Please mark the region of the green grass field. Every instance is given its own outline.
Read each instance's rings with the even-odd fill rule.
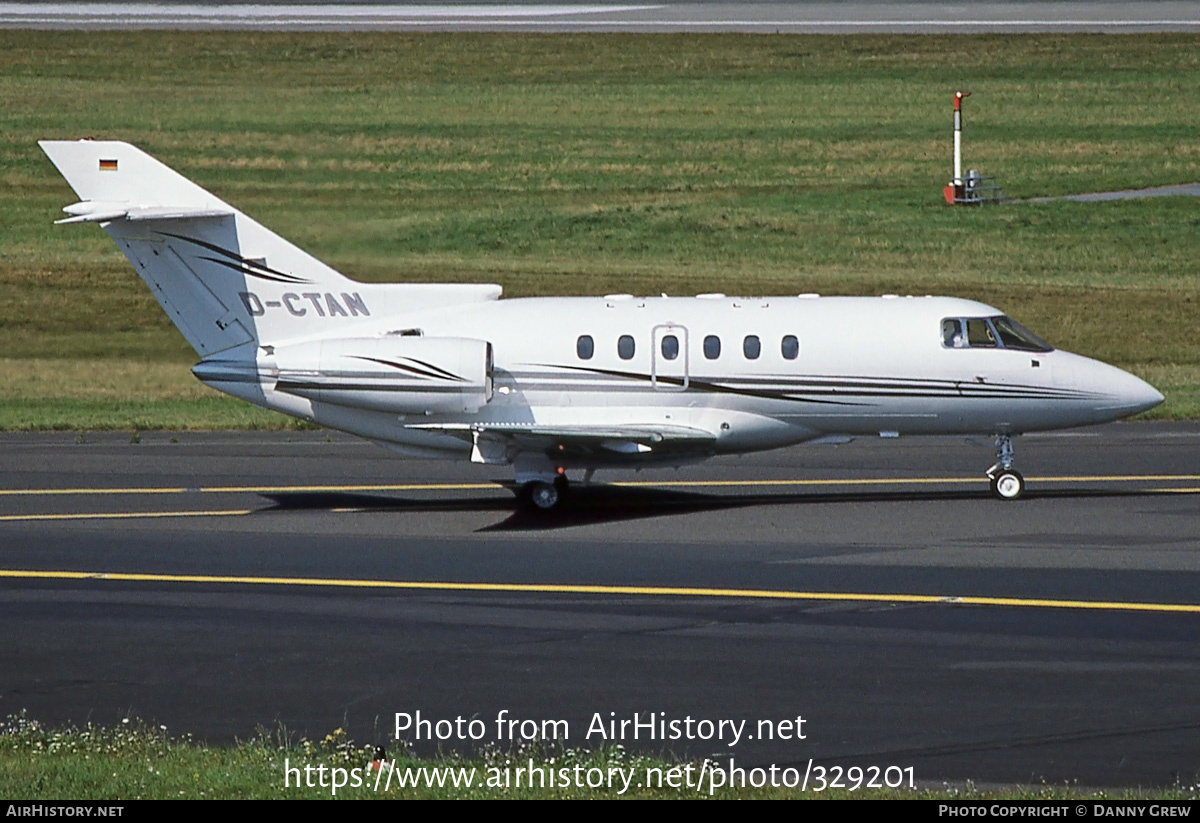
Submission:
[[[712,36],[0,32],[0,177],[7,193],[0,214],[0,429],[275,427],[287,422],[200,387],[187,370],[197,360],[115,248],[95,226],[52,226],[73,195],[36,146],[36,139],[90,136],[130,140],[347,274],[365,280],[496,281],[511,295],[642,293],[937,293],[979,298],[1007,311],[1056,345],[1134,370],[1166,393],[1159,417],[1200,417],[1199,254],[1200,200],[1180,197],[1104,203],[1022,203],[979,209],[945,207],[940,190],[950,176],[951,94],[967,88],[965,164],[992,176],[1016,199],[1200,180],[1200,37],[1192,35],[896,36]]]
[[[765,768],[744,778],[751,785],[731,787],[700,778],[701,763],[629,753],[621,746],[595,750],[567,749],[534,741],[503,751],[492,747],[473,757],[448,756],[421,760],[406,751],[390,752],[395,764],[390,785],[366,767],[374,756],[374,747],[357,745],[339,728],[319,741],[295,740],[285,732],[262,735],[234,746],[210,746],[170,735],[166,728],[129,719],[115,726],[48,728],[20,713],[0,721],[0,793],[25,800],[244,799],[718,799],[878,799],[1169,800],[1196,803],[1197,787],[1191,783],[1158,788],[1099,791],[1049,784],[982,789],[972,787],[848,788],[853,782],[866,783],[869,776],[842,776],[845,787],[819,789],[763,785],[768,777]],[[398,786],[401,780],[429,781],[431,771],[440,772],[445,785]],[[800,771],[786,775],[780,766],[775,782],[799,782]],[[529,785],[530,763],[539,782]],[[565,777],[574,785],[550,784]],[[451,770],[457,775],[459,786],[452,785]],[[526,769],[518,786],[517,769]],[[893,772],[894,785],[905,779]]]

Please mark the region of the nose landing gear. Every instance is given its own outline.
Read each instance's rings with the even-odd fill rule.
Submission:
[[[1022,475],[1012,468],[1014,460],[1014,453],[1011,436],[1007,434],[1001,434],[996,436],[996,455],[997,461],[987,472],[990,482],[990,488],[993,495],[1001,500],[1016,500],[1023,496],[1025,489],[1025,481]]]

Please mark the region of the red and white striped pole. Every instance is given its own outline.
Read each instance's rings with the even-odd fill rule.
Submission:
[[[963,186],[961,164],[961,144],[962,122],[962,100],[971,93],[959,91],[954,94],[954,174],[953,181],[956,186]]]
[[[971,93],[959,91],[954,94],[953,134],[954,156],[953,178],[950,185],[945,187],[945,195],[947,203],[953,205],[956,197],[961,199],[964,194],[964,182],[962,177],[961,158],[962,108],[962,100]]]

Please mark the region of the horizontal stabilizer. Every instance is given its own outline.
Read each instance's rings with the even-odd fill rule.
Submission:
[[[131,221],[170,220],[231,217],[235,214],[232,209],[201,208],[186,206],[169,207],[165,206],[133,206],[126,204],[108,202],[82,201],[62,209],[72,217],[56,220],[55,224],[67,224],[91,222],[102,223],[124,218]]]

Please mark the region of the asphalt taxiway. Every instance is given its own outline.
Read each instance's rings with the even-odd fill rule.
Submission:
[[[691,756],[734,756],[738,763],[912,766],[919,781],[1076,782],[1086,785],[1165,785],[1200,772],[1195,685],[1200,675],[1200,425],[1128,424],[1019,439],[1018,464],[1030,481],[1026,500],[993,501],[981,476],[991,449],[954,439],[906,439],[796,448],[669,471],[599,474],[597,480],[637,484],[575,488],[572,510],[547,518],[517,513],[494,468],[399,459],[368,443],[325,432],[149,435],[0,435],[0,713],[26,712],[46,723],[116,722],[129,713],[215,742],[278,728],[317,738],[340,726],[359,741],[388,742],[397,712],[440,718],[566,720],[572,747],[606,742],[586,732],[593,718],[806,719],[804,740],[616,740],[628,747]]]

